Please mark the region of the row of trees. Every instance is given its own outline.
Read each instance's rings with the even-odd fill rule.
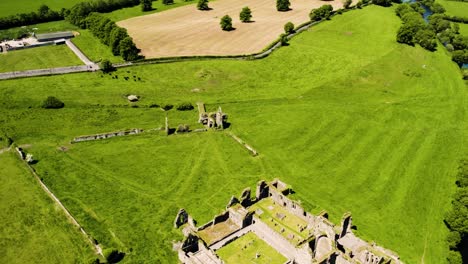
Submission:
[[[138,59],[139,55],[138,56],[139,50],[134,43],[132,39],[128,34],[126,29],[119,27],[112,21],[108,18],[98,13],[92,12],[82,23],[86,29],[87,28],[103,43],[107,45],[111,48],[113,54],[122,56],[123,60],[129,61]]]
[[[62,8],[63,9],[59,12],[52,10],[46,5],[41,5],[37,11],[38,12],[23,13],[5,17],[0,18],[0,29],[7,29],[15,27],[19,27],[24,25],[28,25],[52,21],[63,20],[65,15],[67,14],[67,10]]]
[[[97,12],[106,13],[126,7],[136,6],[142,2],[145,2],[145,9],[148,5],[151,11],[151,0],[100,0],[96,1],[79,2],[70,9],[63,8],[59,11],[52,10],[46,5],[41,5],[37,12],[23,13],[0,18],[0,29],[7,29],[21,26],[66,19],[71,22],[71,23],[82,27],[82,21],[92,12]],[[173,0],[162,0],[165,1],[169,1],[173,4]]]
[[[449,264],[458,264],[467,263],[468,259],[468,160],[463,160],[460,164],[459,171],[457,178],[456,184],[458,188],[453,199],[451,211],[449,211],[445,218],[445,222],[451,232],[447,238],[450,249],[448,260]]]
[[[435,32],[433,28],[425,22],[419,9],[420,7],[418,3],[412,4],[402,4],[396,8],[396,14],[400,17],[403,22],[402,26],[399,29],[397,35],[397,41],[400,43],[404,43],[410,45],[420,44],[424,48],[431,51],[435,50],[437,46],[437,42]]]
[[[71,8],[68,14],[65,18],[70,22],[75,25],[85,28],[84,21],[89,14],[93,12],[97,12],[104,13],[109,12],[123,8],[135,6],[140,4],[140,0],[101,0],[97,1],[92,1],[82,2],[78,3]]]

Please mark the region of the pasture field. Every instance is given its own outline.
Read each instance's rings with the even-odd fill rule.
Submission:
[[[468,36],[468,24],[460,23],[458,23],[459,27],[460,27],[460,31],[459,31],[461,35]]]
[[[0,72],[6,72],[26,70],[59,67],[81,65],[84,63],[65,45],[58,45],[56,46],[47,46],[11,51],[6,53],[0,54]]]
[[[20,13],[25,13],[36,12],[43,3],[53,10],[58,11],[62,8],[69,8],[77,3],[85,1],[83,0],[24,0],[2,0],[0,3],[0,17],[3,17]]]
[[[89,258],[93,258],[93,253],[89,245],[87,245],[80,232],[72,227],[61,210],[57,208],[50,198],[45,194],[36,181],[26,168],[14,155],[13,151],[0,154],[0,179],[2,183],[0,189],[1,211],[0,218],[2,225],[0,232],[0,244],[1,250],[0,259],[1,263],[75,263],[84,263]]]
[[[232,242],[226,246],[220,249],[217,253],[226,264],[248,263],[259,264],[280,264],[285,263],[287,259],[272,248],[265,242],[259,238],[253,233],[250,232],[245,235]],[[257,253],[261,255],[257,259],[256,256]]]
[[[336,224],[345,212],[351,212],[359,236],[397,252],[405,263],[444,263],[448,248],[446,242],[447,230],[443,222],[444,212],[449,209],[458,160],[465,154],[467,135],[467,86],[461,78],[460,71],[441,46],[435,53],[396,43],[395,36],[401,22],[392,8],[371,6],[349,12],[313,27],[290,41],[290,46],[281,48],[266,59],[254,61],[220,60],[149,65],[120,69],[111,75],[89,73],[0,81],[0,128],[20,144],[32,144],[30,150],[39,161],[35,167],[46,183],[85,228],[106,248],[119,248],[127,253],[123,263],[137,263],[149,260],[173,264],[178,260],[170,242],[181,238],[180,231],[173,229],[173,220],[179,208],[185,208],[201,225],[221,212],[232,195],[239,195],[244,186],[254,187],[257,180],[278,178],[293,186],[296,198],[310,211],[327,210]],[[185,101],[207,103],[210,112],[219,105],[229,114],[230,130],[258,150],[261,156],[252,157],[223,131],[166,136],[159,132],[86,143],[68,144],[74,136],[132,128],[148,129],[163,126],[166,113],[157,108],[148,108],[152,104],[176,104]],[[197,112],[171,110],[167,112],[172,128],[183,122],[196,128]],[[65,109],[45,110],[37,107],[49,94],[65,101]],[[138,107],[131,107],[124,97],[128,94],[141,95]]]
[[[455,1],[449,0],[437,0],[437,2],[441,4],[446,9],[446,13],[447,15],[463,17],[468,17],[468,2]]]
[[[97,38],[88,30],[79,29],[79,35],[72,39],[72,41],[91,61],[98,62],[104,59],[107,59],[113,63],[124,62],[123,58],[120,56],[113,56],[112,52],[108,46],[104,44]]]
[[[309,14],[311,9],[330,3],[335,9],[343,7],[341,1],[324,2],[317,0],[291,0],[291,10],[287,12],[277,12],[274,0],[257,0],[253,1],[243,0],[223,0],[209,3],[210,11],[198,11],[195,4],[173,9],[165,12],[132,18],[117,22],[119,26],[126,28],[143,55],[148,58],[199,55],[241,55],[259,52],[284,33],[284,25],[290,21],[297,25],[309,21]],[[249,6],[252,12],[254,23],[241,23],[239,19],[239,13],[244,6]],[[236,30],[227,32],[220,29],[220,18],[225,15],[231,15],[234,29]]]

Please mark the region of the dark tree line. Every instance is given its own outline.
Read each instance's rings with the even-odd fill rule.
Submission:
[[[65,15],[67,14],[67,10],[62,8],[61,12],[51,10],[48,6],[42,4],[36,12],[24,13],[9,16],[0,18],[0,29],[7,29],[15,27],[19,27],[24,25],[28,25],[46,22],[54,21],[63,20]]]
[[[88,28],[101,42],[107,45],[111,48],[113,54],[122,56],[123,59],[127,61],[135,60],[139,58],[139,50],[134,43],[131,37],[127,33],[126,29],[119,27],[112,21],[108,18],[98,13],[92,13],[82,22],[83,28]]]
[[[93,12],[105,13],[127,7],[131,7],[136,6],[140,4],[140,0],[100,0],[96,1],[92,1],[82,2],[78,3],[71,8],[68,15],[65,18],[73,24],[84,28],[83,22],[89,14]]]
[[[71,22],[71,23],[82,27],[81,22],[92,12],[99,12],[104,13],[109,12],[123,8],[135,6],[140,4],[140,0],[99,0],[95,1],[81,2],[76,4],[70,9],[63,8],[59,11],[50,10],[46,5],[42,5],[37,12],[23,13],[0,18],[0,29],[6,29],[45,22],[56,21],[66,19]]]
[[[464,160],[460,162],[459,171],[456,182],[457,187],[458,187],[453,199],[451,211],[448,212],[445,218],[445,222],[450,230],[450,233],[447,239],[450,249],[449,255],[447,259],[450,264],[458,264],[467,263],[468,259],[468,160]]]

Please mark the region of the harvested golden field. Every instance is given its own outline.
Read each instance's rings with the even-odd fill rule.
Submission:
[[[137,17],[118,22],[119,26],[126,28],[143,55],[148,58],[199,55],[234,55],[251,54],[260,51],[277,38],[284,30],[284,24],[291,20],[296,26],[309,20],[309,13],[312,8],[316,8],[326,4],[331,4],[335,9],[343,7],[341,0],[330,1],[308,0],[291,0],[291,10],[287,12],[277,12],[275,0],[221,0],[213,2],[209,2],[209,6],[213,10],[205,11],[197,10],[196,4],[186,6],[159,13]],[[227,14],[232,17],[235,30],[228,32],[220,30],[220,18]],[[242,23],[239,19],[240,10],[246,5],[252,10],[253,23]]]

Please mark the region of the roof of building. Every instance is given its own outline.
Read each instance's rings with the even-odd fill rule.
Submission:
[[[58,32],[42,34],[36,34],[36,37],[38,41],[45,40],[57,39],[64,38],[69,38],[74,37],[74,35],[71,31],[67,31],[65,32]]]

